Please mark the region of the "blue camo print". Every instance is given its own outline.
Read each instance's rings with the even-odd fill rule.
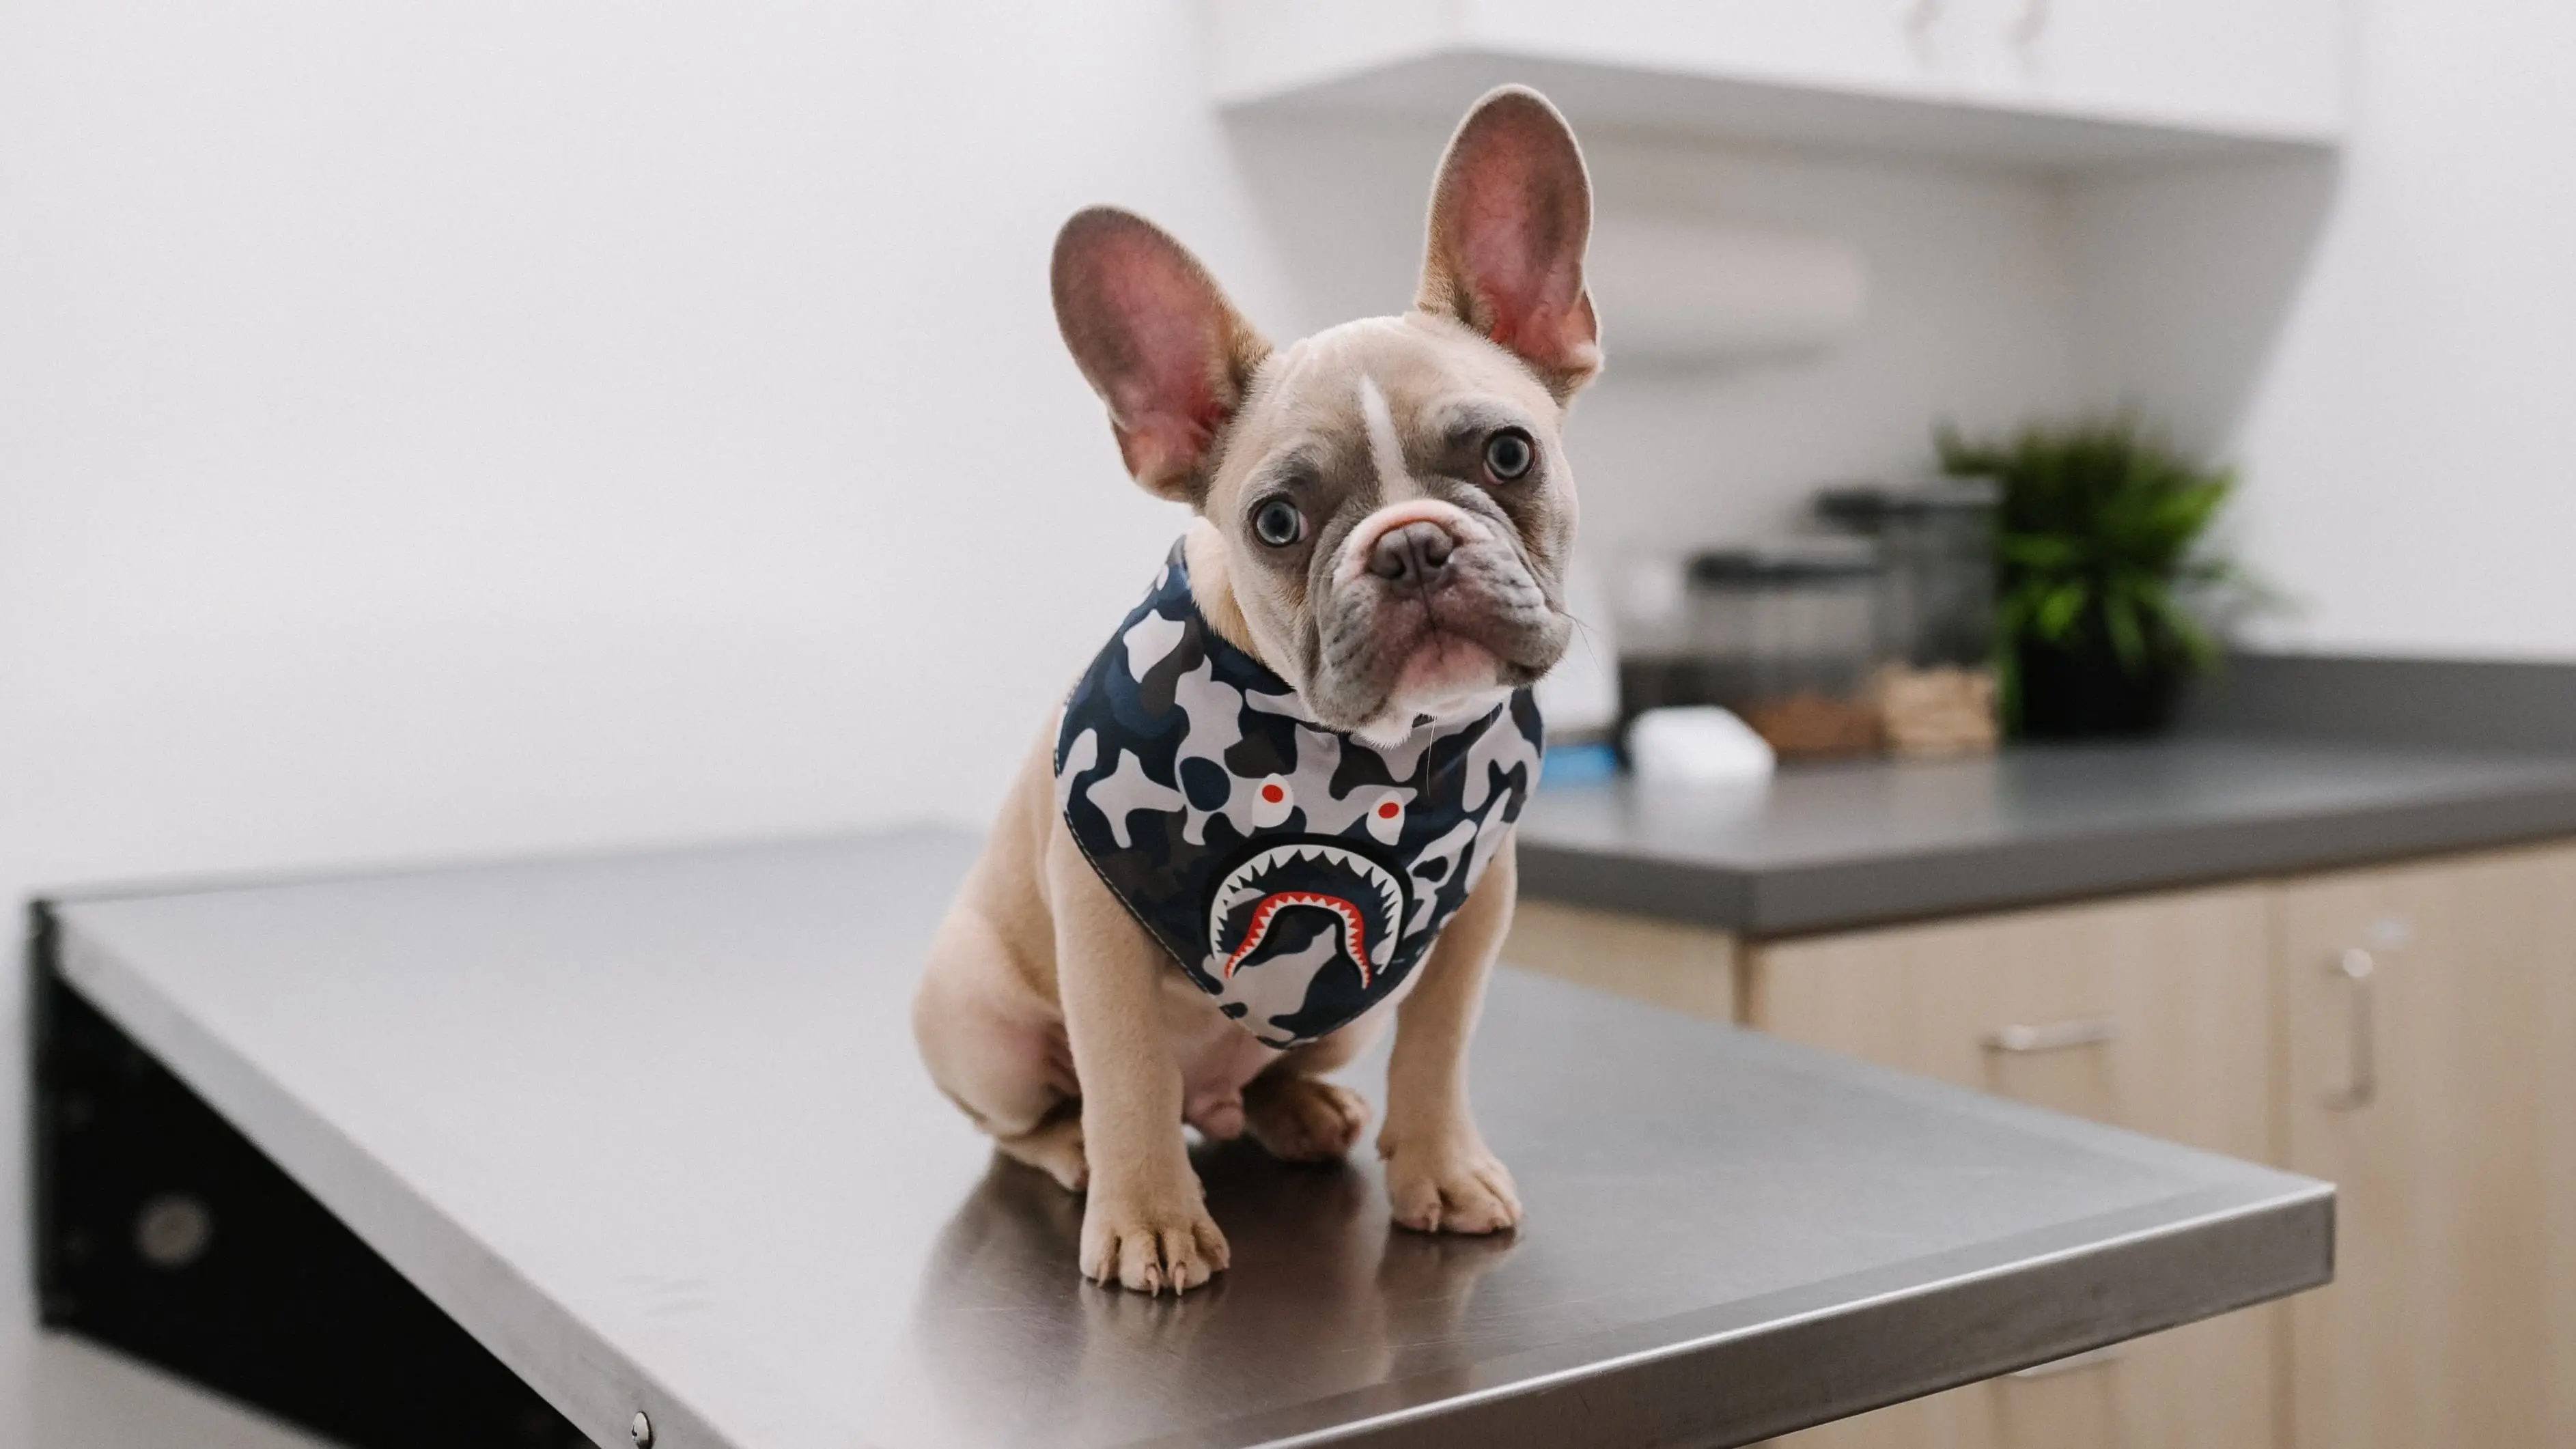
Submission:
[[[1538,777],[1544,732],[1534,698],[1524,689],[1474,720],[1422,726],[1400,744],[1382,749],[1315,722],[1286,682],[1208,627],[1192,599],[1182,546],[1176,543],[1148,593],[1093,661],[1068,698],[1053,756],[1059,808],[1073,837],[1105,883],[1191,980],[1261,1042],[1283,1049],[1324,1037],[1401,989],[1504,842]]]

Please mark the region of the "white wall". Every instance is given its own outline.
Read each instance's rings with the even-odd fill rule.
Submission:
[[[1043,278],[1052,229],[1076,205],[1108,198],[1147,210],[1197,247],[1259,321],[1287,333],[1409,298],[1435,132],[1222,127],[1197,98],[1194,30],[1181,3],[882,6],[246,3],[209,8],[88,0],[0,10],[0,900],[53,883],[809,830],[928,814],[980,821],[1052,698],[1137,589],[1179,520],[1123,481],[1096,408],[1056,343]],[[1878,319],[1846,354],[1775,372],[1665,382],[1615,372],[1579,418],[1590,517],[1602,538],[1706,534],[1772,516],[1817,476],[1911,467],[1934,411],[1999,421],[2063,373],[2044,191],[2030,183],[1741,155],[1677,154],[1601,138],[1604,203],[1846,228],[1878,264]],[[0,1440],[139,1442],[81,1407],[130,1383],[63,1348],[38,1361],[7,1345],[22,1322],[20,993],[0,991]],[[8,1381],[44,1363],[45,1394]]]
[[[1606,195],[1666,214],[1735,218],[1849,239],[1867,259],[1872,291],[1862,330],[1827,350],[1780,363],[1687,376],[1616,370],[1616,317],[1604,321],[1614,369],[1576,416],[1587,492],[1585,522],[1595,547],[1611,551],[1776,530],[1804,523],[1804,504],[1817,483],[1921,473],[1929,464],[1931,421],[1947,417],[1971,428],[1995,428],[2074,401],[2063,226],[2053,189],[2024,176],[1945,169],[1918,163],[1823,160],[1670,146],[1605,148],[1598,166]]]
[[[2266,643],[2331,651],[2576,658],[2576,430],[2569,425],[2576,388],[2576,95],[2565,74],[2576,49],[2576,8],[2534,0],[2468,6],[2436,0],[2353,0],[2352,141],[2340,165],[2243,166],[2150,175],[2074,192],[2072,232],[2080,298],[2078,349],[2096,396],[2137,398],[2175,419],[2186,437],[2240,462],[2249,481],[2235,531],[2249,560],[2297,601],[2299,611],[2265,625]]]
[[[1169,7],[513,4],[84,4],[0,9],[0,897],[43,883],[805,829],[925,813],[980,813],[1078,657],[1140,583],[1175,522],[1121,479],[1097,411],[1055,340],[1043,275],[1052,229],[1076,205],[1113,196],[1166,217],[1266,313],[1286,299],[1224,139],[1191,98],[1192,38]],[[0,1033],[0,1443],[83,1449],[136,1446],[122,1378],[74,1352],[12,1352],[23,1307],[20,995],[10,972]],[[171,1420],[158,1444],[221,1431]]]
[[[1841,239],[1860,249],[1870,276],[1870,297],[1860,330],[1822,350],[1740,364],[1683,370],[1622,360],[1618,312],[1601,317],[1608,370],[1578,401],[1568,435],[1582,491],[1584,549],[1602,559],[1803,525],[1806,496],[1821,482],[1918,472],[1928,465],[1932,419],[1992,428],[2076,402],[2062,189],[2026,174],[1598,132],[1584,138],[1605,225],[1627,214]],[[1424,175],[1445,134],[1378,120],[1365,126],[1267,122],[1236,128],[1251,182],[1308,323],[1340,320],[1409,294],[1418,255]]]

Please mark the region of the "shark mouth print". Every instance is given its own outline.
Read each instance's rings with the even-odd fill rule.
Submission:
[[[1262,948],[1283,916],[1300,907],[1325,911],[1334,916],[1344,952],[1358,969],[1364,990],[1391,956],[1406,902],[1401,877],[1369,857],[1338,845],[1309,841],[1269,847],[1243,861],[1220,882],[1209,911],[1210,951],[1219,961],[1222,978],[1228,980]]]

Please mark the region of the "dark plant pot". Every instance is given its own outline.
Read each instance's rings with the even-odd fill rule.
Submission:
[[[2106,644],[2096,648],[2067,648],[2025,642],[2017,652],[2020,695],[2019,732],[2023,737],[2053,739],[2140,735],[2159,731],[2171,723],[2184,673],[2170,662],[2158,662],[2133,675]]]

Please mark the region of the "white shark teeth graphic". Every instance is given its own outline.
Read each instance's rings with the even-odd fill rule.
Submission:
[[[1363,854],[1321,842],[1302,842],[1272,847],[1260,852],[1238,865],[1219,885],[1210,914],[1210,949],[1221,959],[1227,954],[1222,941],[1223,923],[1237,907],[1265,896],[1265,888],[1256,883],[1265,870],[1297,861],[1317,861],[1347,869],[1368,882],[1375,891],[1388,921],[1400,923],[1380,936],[1366,965],[1384,966],[1402,929],[1403,887],[1391,871]]]

